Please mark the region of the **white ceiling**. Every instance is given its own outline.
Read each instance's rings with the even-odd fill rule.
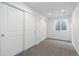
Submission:
[[[77,3],[75,2],[25,2],[25,4],[26,4],[30,7],[37,11],[43,15],[47,17],[57,17],[71,14],[73,12],[74,8]],[[65,13],[64,14],[60,12],[62,11],[60,10],[65,10]],[[49,11],[52,15],[50,16],[48,15]]]

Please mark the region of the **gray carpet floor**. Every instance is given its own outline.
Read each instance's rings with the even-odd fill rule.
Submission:
[[[57,40],[53,39],[55,40],[51,39],[47,39],[43,41],[37,45],[32,47],[25,51],[17,55],[20,56],[77,56],[77,52],[75,50],[71,42],[61,41]]]

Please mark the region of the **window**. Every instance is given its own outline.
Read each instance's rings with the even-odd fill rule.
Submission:
[[[67,30],[68,29],[67,26],[68,28],[67,24],[68,26],[67,20],[56,20],[55,23],[55,30],[59,31],[60,30]]]

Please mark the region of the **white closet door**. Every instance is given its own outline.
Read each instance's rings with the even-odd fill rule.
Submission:
[[[2,49],[3,45],[2,47],[2,42],[6,37],[5,38],[4,34],[6,31],[6,26],[7,22],[6,24],[7,20],[6,21],[7,17],[7,10],[6,6],[0,3],[0,55],[2,55]],[[3,50],[5,50],[5,46],[6,47],[5,45]],[[5,41],[4,40],[4,42],[5,42]]]
[[[0,48],[1,46],[1,55],[16,55],[16,54],[21,52],[22,50],[23,52],[23,12],[21,12],[21,11],[11,7],[7,5],[0,4],[0,6],[3,6],[1,7],[0,8],[0,26],[1,24],[0,29],[1,29],[0,32],[1,38],[0,36],[1,43]]]
[[[35,20],[34,16],[30,15],[32,14],[25,13],[25,50],[29,48],[35,44]]]

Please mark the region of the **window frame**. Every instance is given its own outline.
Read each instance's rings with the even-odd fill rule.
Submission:
[[[67,18],[65,19],[56,19],[54,22],[54,31],[68,31],[68,19]],[[61,26],[60,25],[60,30],[56,30],[56,25],[59,20],[61,24],[61,21],[65,22],[66,26],[66,30],[62,30]]]

